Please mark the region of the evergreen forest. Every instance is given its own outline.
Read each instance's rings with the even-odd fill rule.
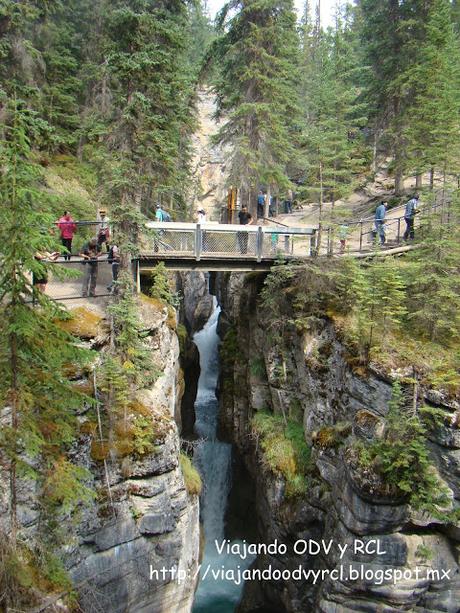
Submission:
[[[278,263],[264,280],[259,305],[273,319],[269,327],[276,346],[290,325],[303,335],[318,317],[333,322],[350,358],[352,371],[365,378],[370,363],[398,379],[414,395],[404,400],[396,382],[387,435],[368,447],[356,445],[347,453],[356,466],[376,466],[413,506],[455,525],[459,516],[432,472],[425,442],[428,420],[445,423],[446,415],[417,407],[417,390],[428,388],[451,400],[450,423],[459,428],[460,345],[460,2],[456,0],[361,0],[337,2],[331,25],[322,24],[318,2],[306,0],[300,13],[292,0],[228,0],[213,19],[204,0],[0,0],[0,511],[0,611],[82,611],[78,588],[67,573],[70,526],[85,520],[85,508],[102,503],[110,520],[117,502],[110,471],[128,475],[132,463],[155,454],[171,428],[163,417],[151,417],[139,395],[159,381],[165,366],[151,357],[152,342],[143,319],[145,308],[156,308],[165,326],[179,338],[182,357],[190,339],[175,315],[183,306],[171,276],[160,263],[140,298],[130,264],[137,258],[146,222],[154,220],[158,204],[170,213],[173,222],[196,222],[196,180],[192,176],[201,95],[212,97],[215,131],[211,143],[225,155],[225,189],[238,189],[238,204],[257,217],[257,193],[265,192],[264,217],[268,218],[270,201],[283,202],[291,192],[296,205],[315,208],[319,245],[309,262]],[[32,280],[54,274],[63,281],[79,279],[75,266],[56,271],[51,254],[63,253],[55,222],[68,210],[75,220],[94,222],[101,209],[108,211],[120,254],[120,272],[101,325],[100,316],[80,307],[78,323],[71,302],[57,300]],[[359,217],[372,216],[382,197],[388,200],[388,211],[399,208],[418,192],[423,209],[413,242],[409,240],[400,254],[387,252],[375,243],[371,258],[320,251],[326,240],[338,242],[341,227],[358,220],[346,205],[383,175],[384,195],[371,196]],[[265,446],[271,435],[281,448],[285,443],[281,419],[274,424],[261,412],[254,426]],[[97,467],[100,487],[95,489],[91,463],[79,461],[76,450],[84,426],[91,439],[91,456]],[[202,483],[185,452],[180,457],[189,497],[199,495]],[[223,344],[223,362],[238,353],[227,337]],[[76,233],[75,248],[80,252],[91,230]],[[295,479],[290,490],[294,499],[307,494]],[[27,505],[33,497],[34,532],[30,532]],[[86,406],[91,418],[82,424],[81,407]],[[406,400],[411,409],[409,419],[402,408]],[[396,448],[398,432],[407,439]]]

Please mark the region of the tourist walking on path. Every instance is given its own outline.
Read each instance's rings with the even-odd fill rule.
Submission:
[[[80,255],[84,260],[83,264],[84,268],[82,291],[82,296],[87,298],[89,288],[89,296],[94,297],[96,288],[98,271],[98,260],[101,255],[101,247],[96,239],[92,238],[89,242],[84,245]]]
[[[171,217],[168,212],[163,209],[160,203],[156,205],[155,222],[171,222]],[[155,232],[154,243],[154,251],[157,252],[159,251],[159,247],[161,243],[160,237],[165,233],[161,230]]]
[[[382,201],[376,210],[375,215],[375,229],[380,240],[380,244],[384,245],[386,241],[385,230],[385,222],[386,212],[388,204],[386,201]]]
[[[165,210],[163,209],[161,204],[157,204],[156,206],[156,210],[155,219],[157,222],[171,222],[171,217],[169,213]]]
[[[240,225],[253,225],[253,220],[252,215],[248,212],[247,207],[243,205],[238,215]],[[247,253],[248,245],[248,234],[245,230],[244,232],[238,232],[238,242],[240,251],[243,255]]]
[[[65,211],[63,216],[58,220],[57,225],[60,231],[61,241],[62,245],[66,248],[66,252],[64,254],[64,260],[71,260],[72,241],[75,233],[77,229],[77,226],[70,214],[69,211]]]
[[[346,242],[348,235],[349,230],[349,226],[344,223],[340,225],[339,229],[340,251],[341,253],[345,252],[346,246]]]
[[[404,233],[403,237],[404,241],[409,239],[414,240],[414,222],[415,216],[418,212],[418,205],[419,195],[415,194],[406,204],[404,217],[406,224],[406,229]]]

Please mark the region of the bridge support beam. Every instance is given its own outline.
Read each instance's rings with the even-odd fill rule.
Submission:
[[[202,244],[202,240],[203,236],[201,227],[200,223],[196,225],[195,236],[195,254],[194,254],[197,261],[199,261],[201,257]]]
[[[257,262],[261,262],[263,254],[263,235],[262,226],[258,226],[258,230],[256,240],[256,252]]]

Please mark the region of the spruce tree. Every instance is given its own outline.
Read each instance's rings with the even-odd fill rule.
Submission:
[[[419,249],[409,256],[410,265],[406,274],[408,279],[407,318],[409,326],[418,337],[432,341],[455,346],[460,336],[460,276],[459,205],[458,194],[454,195],[448,217],[445,210],[438,210],[429,215],[425,215],[419,233],[421,235]]]
[[[37,252],[42,253],[54,249],[54,240],[49,231],[55,219],[49,213],[49,197],[40,185],[40,169],[31,160],[31,139],[38,137],[43,127],[43,122],[21,102],[12,101],[4,110],[4,137],[0,143],[0,191],[2,204],[0,210],[0,242],[2,246],[2,265],[0,271],[0,292],[2,316],[0,320],[0,404],[11,407],[10,419],[0,433],[0,449],[8,467],[10,478],[10,521],[12,542],[16,542],[18,528],[17,511],[17,479],[24,476],[37,479],[47,511],[70,508],[85,499],[87,493],[82,481],[86,473],[71,463],[65,455],[77,431],[76,409],[80,408],[86,397],[76,392],[66,375],[70,363],[77,369],[89,361],[89,354],[79,347],[75,339],[61,329],[59,322],[66,314],[31,284],[30,273],[42,276],[46,274],[47,264],[34,258]],[[59,475],[65,479],[60,484]]]
[[[355,36],[351,20],[343,21],[338,14],[333,32],[316,31],[306,22],[303,29],[303,41],[302,66],[303,72],[301,97],[305,114],[303,140],[307,173],[307,185],[309,197],[318,201],[319,209],[320,228],[323,221],[323,205],[326,200],[331,201],[331,220],[333,217],[335,201],[347,195],[352,189],[357,176],[364,167],[363,146],[360,130],[366,120],[363,114],[363,105],[357,103],[358,89],[356,83],[356,59]]]
[[[365,96],[370,108],[370,123],[377,141],[385,136],[394,158],[395,192],[401,194],[403,187],[403,176],[406,169],[406,144],[404,132],[409,122],[414,103],[414,93],[406,84],[410,70],[417,61],[420,43],[423,39],[429,4],[422,0],[413,0],[380,2],[380,0],[360,0],[359,5],[361,16],[361,38],[364,50],[366,63],[370,69],[367,73],[367,79]]]
[[[460,156],[459,146],[460,134],[460,114],[459,95],[460,91],[459,64],[460,57],[458,40],[454,33],[451,21],[451,7],[448,0],[434,0],[431,5],[423,40],[418,51],[418,62],[407,73],[407,85],[414,93],[413,107],[405,134],[408,144],[407,151],[408,163],[418,175],[431,169],[447,172],[457,170]]]
[[[295,160],[299,127],[297,89],[297,70],[298,38],[296,30],[296,21],[292,0],[247,0],[231,4],[236,13],[226,25],[226,31],[213,48],[220,57],[219,75],[216,85],[218,112],[224,123],[218,134],[218,139],[221,143],[230,145],[231,151],[228,167],[228,181],[233,185],[238,185],[243,190],[244,202],[254,212],[257,189],[263,184],[271,193],[288,188],[290,184],[286,169],[288,164]]]

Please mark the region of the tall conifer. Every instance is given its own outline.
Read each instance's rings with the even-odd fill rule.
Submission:
[[[256,190],[262,185],[272,192],[286,188],[290,185],[286,167],[296,156],[296,142],[298,138],[297,62],[298,38],[296,30],[296,20],[292,0],[245,0],[231,5],[237,12],[226,26],[226,31],[215,47],[220,54],[220,74],[216,86],[219,116],[224,119],[224,124],[217,135],[220,142],[231,146],[231,156],[228,166],[230,183],[244,188],[245,204],[255,207]]]

